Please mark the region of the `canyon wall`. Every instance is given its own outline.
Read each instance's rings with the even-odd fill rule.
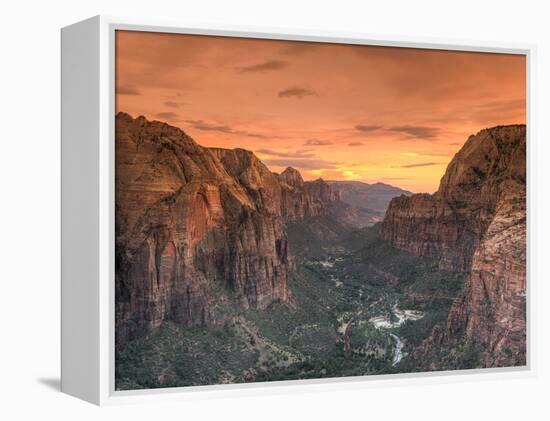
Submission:
[[[274,174],[251,152],[239,149],[204,148],[179,129],[157,121],[151,122],[142,117],[135,119],[124,113],[116,115],[116,277],[116,327],[117,341],[151,332],[165,320],[172,320],[185,325],[203,325],[213,323],[222,316],[224,306],[237,304],[246,308],[263,309],[275,300],[288,301],[290,297],[287,282],[292,261],[284,228],[284,222],[326,213],[329,203],[339,200],[324,181],[304,182],[296,170],[288,169],[280,175]]]
[[[329,185],[321,179],[305,182],[297,170],[289,167],[279,175],[276,175],[281,189],[281,213],[285,221],[294,221],[302,219],[309,216],[317,216],[326,213],[330,204],[339,200],[339,197],[334,193]]]
[[[521,365],[526,363],[526,131],[523,124],[486,129],[470,137],[448,166],[437,192],[433,194],[416,194],[410,197],[401,196],[391,201],[382,225],[381,236],[395,247],[418,255],[437,258],[441,270],[468,272],[464,293],[453,304],[445,327],[438,329],[437,339],[441,344],[450,346],[464,340],[476,342],[480,350],[480,356],[485,366]]]

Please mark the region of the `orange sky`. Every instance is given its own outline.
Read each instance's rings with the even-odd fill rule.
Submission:
[[[486,127],[526,122],[526,62],[524,56],[513,55],[265,40],[124,31],[116,31],[116,94],[117,110],[158,120],[180,127],[202,145],[253,150],[273,171],[280,172],[289,165],[299,169],[305,178],[345,179],[388,183],[417,192],[434,192],[449,161],[469,136]]]

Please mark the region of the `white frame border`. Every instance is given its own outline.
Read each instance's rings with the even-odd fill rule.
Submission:
[[[536,377],[536,315],[535,310],[536,284],[530,276],[534,267],[532,248],[535,201],[533,196],[534,188],[534,161],[536,141],[533,137],[535,125],[533,109],[534,105],[535,67],[536,46],[532,45],[479,41],[460,41],[447,39],[395,36],[381,36],[372,34],[306,30],[298,28],[271,28],[240,25],[223,25],[201,24],[160,20],[98,16],[100,32],[100,98],[99,193],[99,289],[100,379],[99,404],[113,404],[186,400],[233,396],[237,397],[262,395],[267,391],[274,394],[287,394],[301,392],[325,391],[434,384],[457,383],[472,381]],[[114,34],[116,30],[128,30],[283,40],[322,42],[433,49],[525,55],[527,60],[527,209],[528,213],[527,222],[527,365],[523,367],[498,368],[333,378],[224,385],[197,386],[129,391],[114,391],[114,121],[115,113],[114,74]]]

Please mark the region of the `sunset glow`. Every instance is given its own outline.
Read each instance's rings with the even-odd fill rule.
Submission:
[[[514,55],[298,42],[124,31],[116,31],[116,96],[117,110],[178,126],[202,145],[252,150],[273,171],[279,172],[290,166],[297,168],[306,179],[359,180],[367,182],[383,182],[416,192],[433,192],[451,159],[470,135],[488,127],[526,122],[526,56]]]

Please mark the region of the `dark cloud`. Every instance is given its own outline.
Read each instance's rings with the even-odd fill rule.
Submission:
[[[427,162],[425,163],[412,164],[404,165],[400,166],[400,168],[411,168],[422,167],[431,166],[440,165],[440,163],[434,162]]]
[[[316,91],[305,88],[297,87],[291,87],[277,93],[279,94],[277,95],[282,98],[286,98],[295,97],[301,99],[306,96],[317,96],[318,94]]]
[[[186,120],[186,122],[192,125],[195,129],[205,131],[213,131],[230,134],[263,139],[267,137],[263,134],[241,130],[236,130],[229,126],[209,123],[202,120]]]
[[[263,139],[269,137],[260,133],[249,132],[243,131],[235,131],[232,133],[237,134],[239,134],[254,138]]]
[[[422,139],[431,139],[436,137],[439,132],[439,128],[423,126],[413,126],[406,125],[402,126],[395,126],[388,129],[390,131],[401,133],[403,133],[413,138]]]
[[[121,86],[116,86],[116,94],[121,95],[126,95],[137,96],[141,95],[141,92],[136,88],[132,86],[124,85],[119,85]]]
[[[164,104],[165,106],[173,108],[179,108],[179,103],[172,101],[165,101]]]
[[[280,60],[270,60],[262,63],[257,64],[243,67],[240,67],[239,70],[242,73],[249,73],[264,72],[269,71],[280,70],[288,66],[288,62]]]
[[[269,165],[285,167],[291,167],[299,169],[309,170],[332,169],[337,168],[335,167],[341,163],[328,161],[320,159],[265,159],[261,160],[266,164]]]
[[[199,130],[208,131],[217,131],[225,133],[233,133],[233,132],[232,128],[226,125],[219,125],[205,122],[202,120],[186,120],[186,122],[190,124],[195,128]]]
[[[365,125],[359,124],[355,126],[355,129],[362,132],[370,132],[378,130],[382,128],[382,126],[378,125]]]
[[[314,154],[308,152],[303,150],[299,150],[294,152],[281,152],[268,149],[260,149],[256,151],[256,152],[268,155],[284,158],[311,158],[315,156]]]
[[[348,143],[348,146],[354,147],[358,146],[362,146],[364,144],[361,142],[352,142]]]
[[[155,117],[165,120],[172,121],[179,121],[179,115],[175,113],[171,112],[161,112],[156,114],[155,113]]]
[[[309,139],[303,144],[306,146],[321,146],[332,145],[333,143],[332,141],[319,139]]]

